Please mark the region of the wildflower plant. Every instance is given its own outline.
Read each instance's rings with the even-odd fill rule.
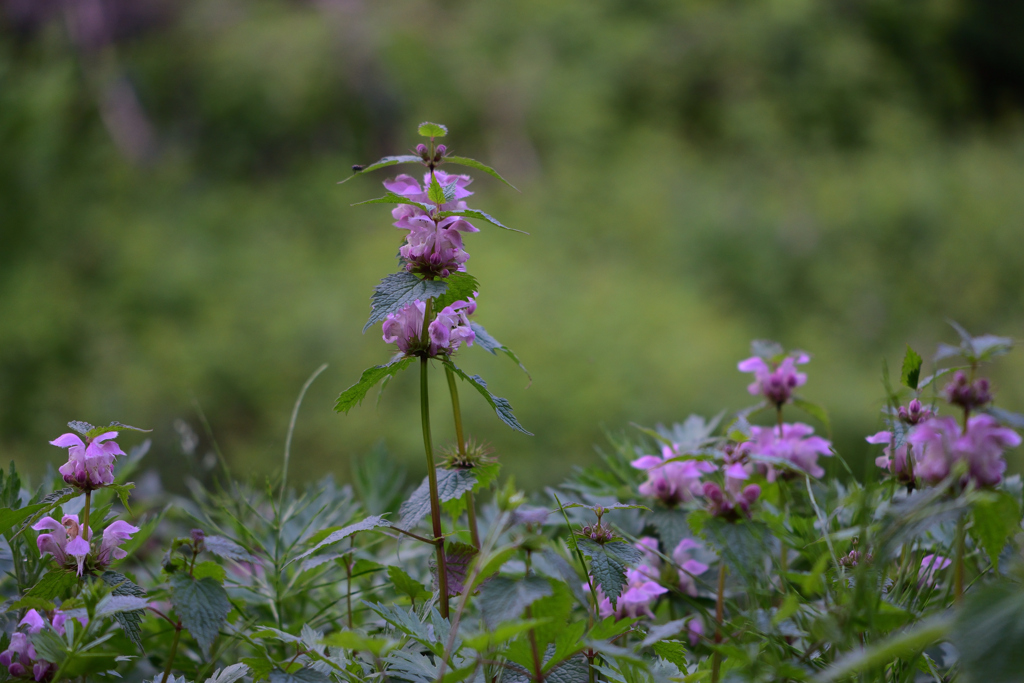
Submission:
[[[413,152],[356,168],[357,174],[407,163],[423,169],[386,180],[383,198],[402,233],[398,268],[373,290],[368,328],[378,325],[392,358],[365,371],[337,400],[336,409],[348,413],[378,384],[417,364],[427,477],[411,484],[382,446],[355,461],[350,486],[326,479],[296,487],[287,480],[293,430],[311,375],[294,406],[280,478],[260,482],[233,473],[224,459],[189,480],[189,496],[171,496],[150,482],[138,492],[128,480],[144,461],[150,441],[122,450],[135,427],[78,423],[50,443],[67,451],[67,460],[37,488],[30,488],[13,467],[0,475],[0,586],[6,611],[0,643],[0,681],[127,680],[161,683],[359,683],[381,680],[416,683],[666,683],[670,681],[1018,681],[1024,647],[1024,544],[1021,479],[1009,473],[1006,454],[1021,444],[1024,417],[1004,409],[984,368],[1013,347],[1010,338],[971,335],[955,324],[959,345],[940,345],[926,376],[923,356],[908,348],[897,380],[883,370],[884,404],[877,433],[866,437],[870,474],[861,480],[831,442],[828,413],[798,393],[819,380],[809,354],[759,340],[737,370],[754,376],[746,391],[758,401],[742,410],[612,435],[598,465],[580,469],[559,487],[528,493],[500,475],[499,458],[485,442],[470,437],[462,420],[459,387],[469,383],[507,426],[525,433],[507,402],[455,363],[477,347],[520,360],[474,320],[482,287],[466,268],[481,226],[498,221],[477,210],[466,168],[501,178],[485,165],[449,152],[444,126],[427,123]],[[444,370],[457,441],[436,448],[431,434],[429,377]]]

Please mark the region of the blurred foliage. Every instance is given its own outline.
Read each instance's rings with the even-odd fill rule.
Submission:
[[[113,417],[168,432],[176,423],[184,448],[164,447],[164,476],[177,477],[176,459],[212,451],[211,432],[227,458],[266,473],[278,466],[291,407],[303,381],[323,361],[331,366],[307,394],[292,451],[296,476],[339,470],[381,438],[407,462],[420,462],[414,388],[410,377],[395,381],[381,400],[340,418],[331,411],[333,396],[390,353],[375,332],[360,336],[372,286],[391,269],[399,239],[384,208],[348,206],[379,193],[378,176],[336,186],[352,165],[412,147],[414,125],[425,118],[447,123],[456,152],[488,160],[524,191],[520,196],[488,178],[477,180],[475,205],[532,236],[486,231],[467,240],[481,289],[479,320],[522,357],[535,379],[528,390],[515,367],[470,348],[460,362],[510,399],[534,439],[504,430],[481,401],[465,400],[470,430],[496,447],[510,471],[532,483],[552,482],[591,456],[603,428],[672,420],[712,405],[744,406],[746,379],[734,370],[752,337],[772,337],[814,353],[806,396],[831,408],[838,448],[870,471],[864,436],[878,424],[880,361],[898,362],[905,342],[954,336],[942,319],[954,317],[973,331],[1021,336],[1024,253],[1019,248],[1024,184],[1024,8],[1001,0],[687,1],[657,0],[467,1],[4,0],[0,16],[0,449],[38,467],[62,455],[44,444],[71,418],[101,423]],[[1024,355],[1001,364],[994,376],[1009,409],[1024,406]],[[434,418],[442,438],[452,431],[440,402]]]

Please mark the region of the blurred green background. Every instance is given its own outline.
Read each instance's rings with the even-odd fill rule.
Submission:
[[[854,464],[873,454],[862,438],[879,427],[881,361],[897,367],[907,341],[929,357],[937,340],[954,341],[947,316],[975,331],[1024,336],[1024,231],[1024,4],[991,0],[512,0],[491,2],[388,0],[3,0],[0,12],[0,454],[39,470],[63,456],[48,444],[70,419],[151,426],[164,478],[211,464],[200,407],[227,459],[242,473],[271,474],[279,467],[290,412],[303,381],[324,361],[331,366],[310,388],[295,433],[292,476],[305,479],[330,470],[348,480],[349,465],[380,440],[403,461],[422,471],[414,372],[345,417],[331,411],[335,395],[392,352],[376,330],[361,334],[373,285],[392,270],[399,237],[384,206],[349,207],[381,193],[382,172],[338,186],[352,165],[410,149],[422,119],[446,123],[451,149],[490,162],[523,191],[519,195],[489,178],[477,178],[473,205],[531,233],[529,237],[487,228],[467,239],[471,270],[481,282],[479,321],[518,353],[533,375],[532,387],[510,362],[470,348],[459,361],[510,400],[533,439],[509,431],[469,389],[462,390],[471,434],[492,444],[521,485],[536,489],[593,460],[602,432],[748,406],[747,378],[734,370],[752,338],[772,338],[813,353],[805,395],[831,410],[836,444]],[[1017,352],[992,368],[1001,406],[1024,409],[1024,354]],[[452,436],[442,375],[434,373],[438,441]]]

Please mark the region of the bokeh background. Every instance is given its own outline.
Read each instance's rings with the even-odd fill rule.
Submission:
[[[445,122],[454,151],[491,162],[523,191],[519,195],[487,177],[476,180],[474,205],[529,233],[529,237],[487,228],[468,239],[471,270],[482,284],[478,320],[519,354],[534,376],[532,385],[507,361],[470,348],[459,361],[510,400],[533,439],[507,430],[467,388],[463,392],[471,434],[492,444],[521,485],[536,489],[593,460],[609,431],[748,406],[747,378],[734,370],[752,338],[772,338],[813,353],[805,395],[831,410],[835,443],[860,472],[874,455],[862,438],[879,426],[881,360],[898,367],[906,342],[930,357],[937,341],[955,341],[948,317],[975,331],[1024,337],[1024,4],[1007,0],[290,0],[3,0],[0,4],[0,455],[39,471],[63,456],[48,444],[71,418],[154,427],[154,460],[168,480],[211,463],[212,435],[234,469],[260,477],[278,471],[291,407],[304,380],[323,362],[331,364],[308,392],[295,433],[292,476],[303,479],[331,471],[345,481],[353,458],[368,457],[378,440],[400,460],[423,471],[413,373],[345,417],[331,411],[336,394],[390,354],[377,330],[361,335],[372,287],[394,267],[399,238],[385,207],[349,205],[379,195],[384,172],[337,185],[352,165],[410,149],[420,120]],[[1002,406],[1024,409],[1024,354],[1017,352],[992,368]],[[434,374],[438,440],[451,437],[442,373]]]

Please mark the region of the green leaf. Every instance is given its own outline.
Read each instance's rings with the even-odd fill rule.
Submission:
[[[921,356],[908,345],[903,362],[901,376],[901,381],[904,385],[913,390],[917,390],[923,361]]]
[[[347,413],[364,399],[369,390],[384,378],[393,376],[407,367],[414,359],[410,357],[404,357],[382,365],[375,366],[364,371],[358,382],[341,393],[338,398],[335,405],[335,411]]]
[[[7,536],[12,529],[26,520],[39,511],[50,506],[45,502],[16,509],[6,508],[0,509],[0,535]]]
[[[417,300],[426,301],[431,298],[443,297],[448,289],[448,283],[454,275],[445,280],[426,280],[404,270],[386,276],[375,288],[371,298],[371,315],[363,329],[363,334],[371,326],[386,319],[389,314],[397,312]]]
[[[220,557],[238,562],[255,563],[259,561],[245,549],[234,541],[222,536],[215,535],[204,537],[204,550],[208,551]]]
[[[1024,415],[993,406],[989,406],[981,409],[981,411],[993,417],[999,422],[1015,429],[1024,429]]]
[[[794,405],[823,424],[827,433],[831,432],[830,420],[827,412],[825,408],[819,405],[798,397],[794,396],[792,400]]]
[[[497,171],[483,163],[471,158],[456,156],[447,156],[442,160],[446,163],[452,163],[476,169],[487,173],[496,178],[518,192],[519,190],[500,175]]]
[[[950,639],[959,652],[959,663],[963,668],[966,680],[988,683],[1015,683],[1021,679],[1021,653],[1024,649],[1024,597],[1017,583],[1000,582],[981,586],[966,593],[964,604],[957,614]]]
[[[75,420],[67,423],[68,427],[83,436],[87,435],[90,430],[94,429],[93,425],[87,422]]]
[[[510,404],[506,399],[495,396],[488,391],[486,382],[477,375],[469,376],[449,360],[442,360],[444,364],[452,369],[459,377],[468,382],[485,398],[500,419],[508,426],[527,435],[534,435],[524,429],[515,417]]]
[[[463,641],[465,645],[474,650],[482,652],[492,649],[496,646],[513,638],[526,631],[548,623],[550,619],[530,619],[528,620],[517,620],[508,622],[475,635],[465,637]]]
[[[392,525],[380,515],[374,515],[366,518],[356,523],[348,525],[341,529],[333,532],[325,538],[314,545],[314,547],[291,559],[287,564],[304,558],[325,547],[336,543],[360,531],[365,531],[380,527],[389,527]]]
[[[340,631],[327,635],[322,642],[327,646],[352,650],[364,650],[378,656],[397,646],[396,642],[386,638],[370,637],[354,631]]]
[[[429,598],[433,594],[421,584],[406,573],[401,567],[395,566],[388,566],[387,571],[389,577],[397,592],[407,595],[412,601]]]
[[[545,577],[531,576],[520,579],[515,579],[498,576],[484,584],[480,591],[478,602],[486,627],[492,630],[500,624],[521,617],[524,610],[539,599],[552,595],[553,591],[550,583]]]
[[[56,631],[49,628],[46,628],[38,632],[30,635],[30,639],[40,659],[59,665],[64,662],[68,654],[68,650],[67,643],[58,635]]]
[[[373,204],[404,204],[414,206],[426,212],[430,212],[434,208],[429,205],[416,201],[404,196],[392,192],[388,192],[381,197],[366,200],[352,204],[352,206],[359,206]]]
[[[55,606],[52,601],[36,597],[25,597],[8,606],[10,610],[25,610],[34,609],[40,612],[54,610]]]
[[[275,669],[270,672],[269,677],[270,683],[331,683],[331,679],[325,674],[315,669],[308,667],[302,667],[295,671],[289,673],[279,669]]]
[[[130,514],[131,510],[128,502],[130,491],[135,488],[135,483],[127,483],[125,484],[112,484],[108,487],[116,493],[124,507]]]
[[[473,469],[452,469],[436,468],[436,474],[439,499],[442,503],[460,498],[468,491],[472,491],[477,483],[476,477]],[[408,528],[414,526],[430,512],[429,480],[426,476],[419,486],[400,507],[401,526]]]
[[[225,568],[213,561],[205,561],[196,564],[192,573],[194,577],[198,579],[208,577],[212,578],[219,583],[223,584],[226,578],[226,573]]]
[[[146,429],[130,426],[119,422],[113,421],[107,426],[103,426],[93,427],[86,432],[85,436],[90,439],[94,438],[102,434],[109,432],[134,431],[146,433],[152,432],[152,429]]]
[[[196,640],[204,654],[209,654],[210,649],[231,608],[226,591],[219,583],[210,577],[196,579],[182,572],[172,574],[169,581],[171,602],[183,625]]]
[[[249,674],[249,668],[243,661],[217,670],[204,682],[206,683],[234,683]]]
[[[814,678],[815,683],[830,683],[834,681],[845,680],[853,674],[876,669],[880,669],[896,658],[910,659],[930,645],[945,638],[950,629],[952,619],[947,615],[941,615],[919,622],[908,629],[871,646],[854,651],[837,659],[834,664]],[[995,683],[996,679],[981,678],[988,683]],[[1015,665],[1015,673],[1019,673],[1019,665]],[[1006,680],[1019,680],[1015,678]]]
[[[273,663],[263,658],[251,657],[244,658],[240,661],[249,667],[251,677],[255,683],[262,679],[267,678],[274,667]]]
[[[37,598],[49,601],[67,594],[77,583],[77,577],[75,573],[60,569],[51,569],[26,593],[25,597]]]
[[[500,351],[512,360],[527,376],[532,381],[530,374],[518,357],[513,351],[490,335],[484,327],[475,321],[471,321],[470,325],[475,335],[475,343],[485,350],[496,356],[498,351]]]
[[[441,205],[445,203],[447,199],[444,189],[440,184],[435,175],[431,173],[431,180],[427,191],[428,199],[438,205]]]
[[[636,618],[630,618],[618,620],[614,614],[595,624],[593,629],[587,635],[588,640],[609,640],[629,631],[633,624],[637,623],[640,620]]]
[[[577,539],[578,548],[590,559],[590,573],[609,599],[613,607],[617,605],[617,600],[626,584],[626,569],[628,564],[633,564],[639,560],[640,552],[627,544],[620,542],[614,543],[634,549],[636,556],[617,547],[618,552],[614,552],[608,549],[613,543],[602,545],[590,540],[590,539]],[[623,556],[636,561],[632,562],[624,561]]]
[[[445,545],[445,557],[448,587],[450,596],[458,595],[463,592],[468,570],[472,560],[480,553],[474,546],[457,542],[451,542]]]
[[[555,641],[557,637],[565,628],[576,602],[574,595],[570,589],[565,583],[558,581],[551,581],[553,593],[534,602],[531,608],[533,619],[550,619],[548,623],[535,629],[534,634],[539,647],[544,648]]]
[[[670,662],[675,665],[682,671],[686,671],[685,645],[681,641],[675,640],[665,640],[654,644],[653,648],[656,655],[665,660]]]
[[[393,165],[411,163],[423,163],[422,158],[417,155],[400,155],[396,156],[387,156],[371,164],[365,166],[359,165],[353,166],[353,174],[343,180],[338,182],[338,184],[343,184],[357,175],[369,172]]]
[[[527,232],[506,226],[492,216],[482,211],[470,209],[464,209],[462,210],[452,210],[439,212],[436,218],[443,218],[453,216],[457,216],[482,220],[503,229],[527,235]]]
[[[970,533],[985,551],[996,569],[999,567],[999,556],[1011,535],[1020,529],[1021,513],[1015,498],[1005,491],[997,491],[986,495],[975,503],[972,511],[973,523],[970,527]]]
[[[449,131],[444,125],[430,122],[424,122],[419,125],[418,130],[419,135],[430,138],[445,137]]]
[[[732,523],[713,516],[705,522],[703,529],[703,536],[714,545],[720,557],[724,559],[730,570],[749,583],[757,581],[763,573],[760,569],[763,556],[768,552],[767,541],[769,534],[767,528],[761,523],[749,521]]]
[[[441,294],[435,296],[434,308],[437,312],[457,301],[469,301],[479,289],[479,285],[476,279],[468,273],[457,271],[440,281],[446,285],[446,290]]]
[[[146,598],[146,591],[119,572],[107,570],[100,577],[102,581],[112,588],[112,596],[121,597]],[[116,611],[113,616],[122,628],[128,638],[141,650],[143,646],[142,641],[141,624],[144,613],[144,609],[125,611]]]
[[[667,509],[659,508],[645,516],[646,523],[653,527],[664,548],[671,550],[676,548],[682,539],[690,536],[691,532],[687,523],[687,514],[685,510],[678,508]]]

